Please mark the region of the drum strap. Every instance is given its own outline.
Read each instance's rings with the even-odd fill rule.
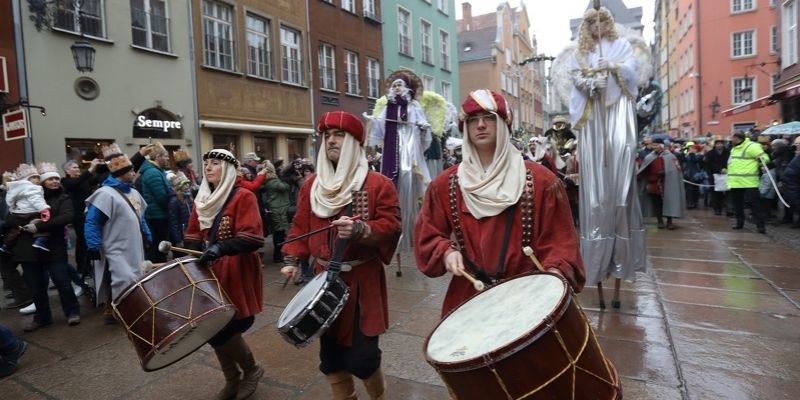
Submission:
[[[329,281],[334,280],[338,275],[341,270],[343,254],[348,241],[348,239],[337,238],[335,242],[333,253],[326,269],[330,272],[327,276],[326,280]],[[351,216],[355,204],[352,202],[348,204],[343,216]]]
[[[216,242],[216,234],[222,217],[228,205],[240,187],[236,185],[231,191],[222,207],[216,216],[210,229],[208,237],[207,247]]]
[[[509,243],[510,232],[512,227],[516,208],[516,204],[505,209],[506,217],[506,223],[504,229],[503,240],[501,244],[501,252],[495,269],[496,273],[495,277],[491,277],[486,271],[482,269],[472,260],[466,255],[464,249],[461,250],[464,259],[467,266],[476,277],[478,279],[488,284],[493,284],[498,280],[502,279],[504,274],[505,260]]]

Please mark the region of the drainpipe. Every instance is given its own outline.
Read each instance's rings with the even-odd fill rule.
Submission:
[[[19,99],[28,98],[28,91],[24,47],[23,32],[21,22],[21,11],[20,0],[12,0],[12,11],[14,28],[17,69],[19,88]],[[27,137],[23,139],[24,143],[24,157],[26,163],[33,163],[32,133],[33,134],[32,122],[28,117],[28,125],[29,133]]]
[[[195,152],[194,159],[199,161],[203,152],[201,139],[199,107],[197,88],[196,67],[196,51],[194,39],[193,22],[193,13],[192,0],[188,0],[187,3],[189,42],[189,50],[190,72],[192,92],[192,104],[194,116],[194,126],[195,130],[194,139]]]
[[[701,47],[702,39],[700,34],[701,30],[701,23],[700,18],[701,14],[700,9],[702,1],[695,1],[695,17],[696,43],[696,51],[697,57],[692,55],[695,59],[697,70],[699,75],[698,84],[696,88],[698,101],[695,107],[699,107],[699,111],[696,111],[698,116],[698,123],[699,131],[695,132],[696,136],[704,136],[703,112],[704,108],[703,97],[702,84],[704,77],[701,66],[702,66]]]
[[[311,125],[312,130],[316,129],[315,124],[315,112],[313,76],[312,57],[312,49],[310,19],[310,8],[309,1],[305,1],[306,8],[306,15],[307,27],[306,31],[308,54],[308,77],[309,99],[310,103]],[[311,141],[312,140],[311,150],[309,156],[312,162],[316,163],[316,153],[317,147],[315,144],[315,133],[312,133]],[[288,154],[287,161],[289,156]]]

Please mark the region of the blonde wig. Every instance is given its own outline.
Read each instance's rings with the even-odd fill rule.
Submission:
[[[591,27],[594,22],[599,18],[601,26],[601,33],[603,38],[613,42],[619,37],[616,31],[613,16],[607,8],[602,7],[598,10],[591,8],[586,11],[579,29],[578,48],[578,52],[582,55],[587,55],[595,50],[596,44],[596,40],[592,37]]]

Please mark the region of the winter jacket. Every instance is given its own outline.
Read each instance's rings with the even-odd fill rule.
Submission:
[[[61,188],[53,190],[43,188],[44,198],[50,208],[51,218],[46,222],[35,223],[37,233],[48,233],[47,246],[51,252],[44,252],[32,247],[34,238],[32,233],[22,231],[13,249],[13,258],[15,262],[41,262],[45,263],[60,262],[67,262],[68,258],[67,253],[66,226],[74,220],[72,200]]]
[[[27,214],[41,212],[50,208],[44,198],[44,191],[42,186],[34,184],[26,179],[15,181],[7,182],[7,189],[6,202],[9,208],[9,213],[22,214]]]
[[[289,228],[288,213],[288,209],[290,205],[290,195],[291,185],[276,177],[267,180],[265,184],[267,203],[267,208],[269,209],[268,228],[269,232],[283,231],[288,232]]]
[[[144,162],[140,170],[141,178],[141,194],[148,206],[145,212],[145,219],[156,219],[167,220],[169,215],[168,210],[170,196],[174,196],[174,192],[169,182],[163,169],[162,169],[152,162]]]
[[[791,206],[792,208],[796,209],[800,208],[800,154],[797,154],[786,167],[783,172],[782,181],[783,186],[781,192],[785,199]]]
[[[727,170],[728,178],[727,184],[729,189],[752,188],[758,188],[760,180],[760,171],[761,163],[758,158],[762,158],[765,162],[769,161],[769,156],[765,154],[760,143],[751,142],[749,138],[744,138],[743,142],[731,149]]]
[[[104,224],[109,220],[109,216],[106,215],[94,206],[90,204],[87,205],[85,228],[85,238],[87,249],[99,250],[102,249],[102,229]],[[132,186],[128,184],[124,183],[109,175],[101,186],[107,186],[118,189],[127,194],[132,190]],[[141,218],[140,222],[143,233],[147,241],[152,242],[152,235],[148,226],[144,218]],[[147,208],[150,208],[148,203]]]
[[[87,170],[82,172],[78,178],[66,177],[60,180],[64,190],[70,197],[72,201],[74,214],[74,224],[83,224],[84,219],[85,201],[93,192],[93,188],[98,182],[95,174]]]
[[[193,203],[187,199],[184,203],[178,200],[177,196],[171,196],[169,203],[169,225],[170,223],[169,240],[174,244],[178,244],[183,242],[184,238],[184,231],[186,230]]]

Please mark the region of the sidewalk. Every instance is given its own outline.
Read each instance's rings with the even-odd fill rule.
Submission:
[[[730,230],[730,220],[707,211],[691,211],[688,220],[677,220],[678,230],[657,230],[654,223],[648,224],[648,254],[651,266],[648,272],[639,274],[635,283],[622,283],[620,310],[610,308],[613,280],[605,282],[605,296],[609,309],[599,310],[596,287],[588,287],[578,297],[593,324],[604,350],[621,375],[625,399],[795,399],[800,386],[800,252],[770,238],[780,231],[768,225],[768,235]],[[16,375],[0,381],[0,399],[209,399],[222,384],[223,379],[213,352],[207,346],[175,365],[154,373],[143,373],[121,327],[103,325],[101,314],[82,301],[82,324],[68,328],[63,316],[56,313],[54,326],[21,336],[31,344]],[[448,278],[430,279],[415,270],[412,254],[403,254],[401,278],[395,275],[396,265],[387,267],[391,329],[380,338],[389,399],[449,399],[447,392],[434,370],[424,360],[422,349],[426,337],[437,321]],[[267,371],[254,399],[314,400],[331,398],[326,382],[317,369],[318,344],[297,350],[282,339],[274,326],[284,306],[300,288],[291,284],[283,291],[278,265],[268,264],[265,269],[265,308],[246,338]],[[15,310],[1,310],[0,320],[18,334],[25,319]],[[358,383],[359,399],[369,398]]]

